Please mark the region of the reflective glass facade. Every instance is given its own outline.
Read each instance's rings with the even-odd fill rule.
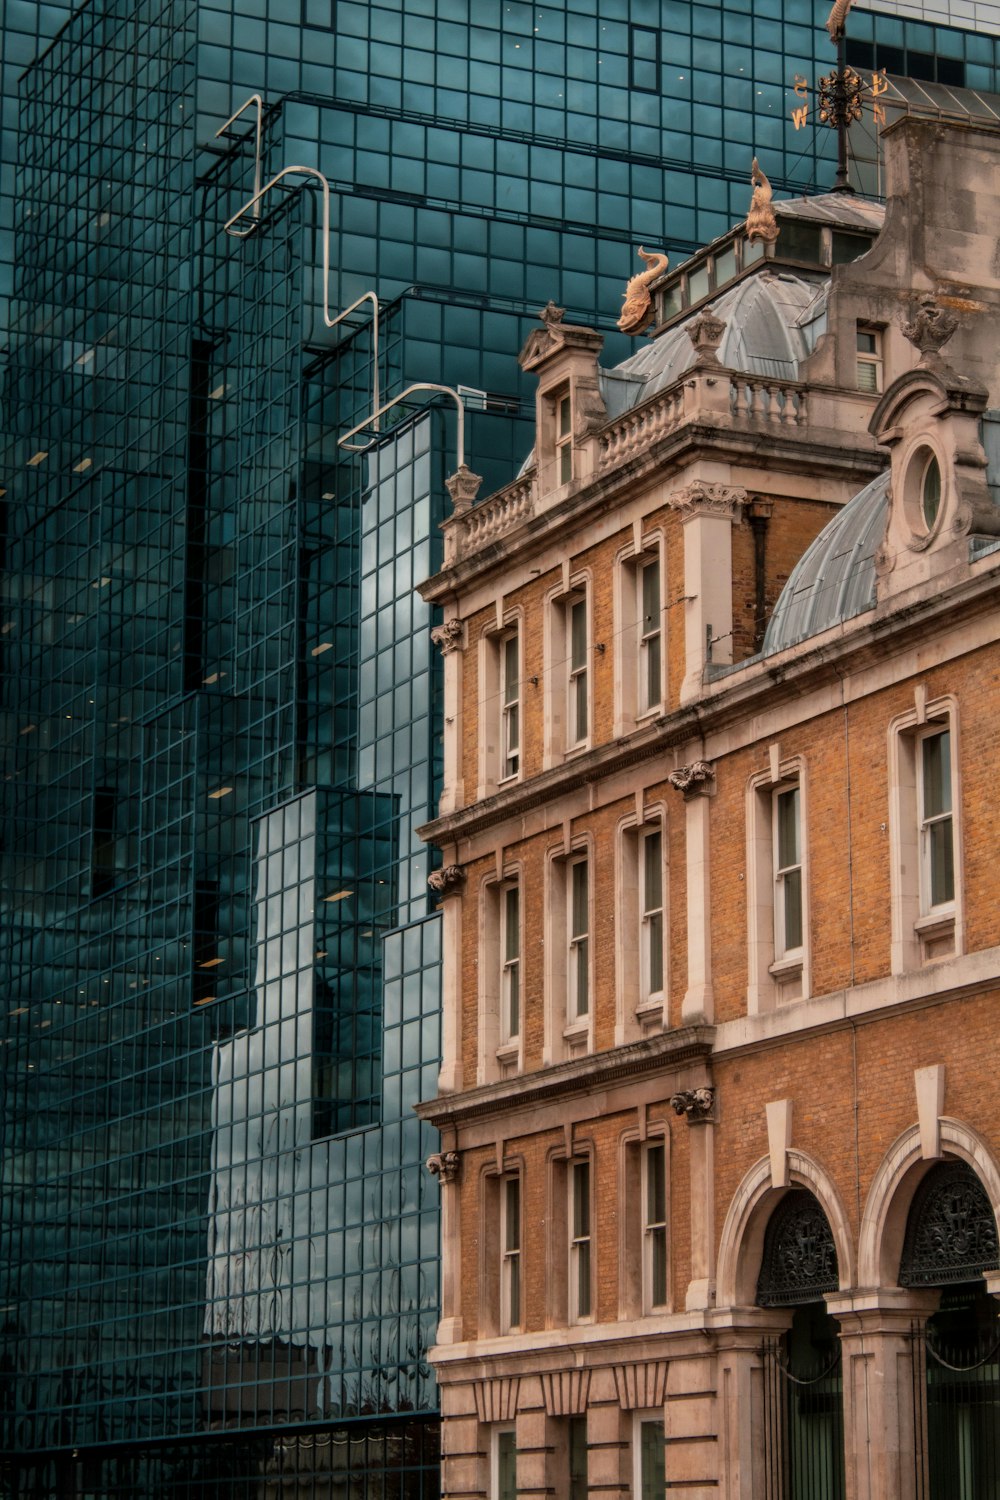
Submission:
[[[752,140],[777,187],[826,186],[832,141],[795,131],[785,111],[792,74],[829,68],[830,48],[813,5],[609,0],[471,8],[465,0],[413,0],[386,6],[315,0],[275,7],[262,0],[89,0],[22,80],[17,98],[16,232],[3,465],[4,853],[3,1372],[7,1493],[18,1496],[265,1496],[284,1484],[306,1500],[343,1492],[391,1496],[435,1493],[435,1393],[425,1358],[437,1319],[437,1189],[420,1164],[436,1144],[411,1113],[436,1088],[439,920],[427,895],[428,855],[414,831],[434,811],[439,774],[440,671],[415,583],[435,571],[456,426],[450,406],[397,408],[375,449],[351,455],[336,440],[371,409],[372,322],[363,310],[332,334],[321,318],[374,287],[381,298],[379,377],[383,394],[420,380],[466,387],[467,459],[489,489],[509,477],[532,441],[515,353],[547,297],[607,331],[609,359],[627,352],[613,325],[640,242],[684,254],[746,212]],[[248,238],[222,233],[254,181],[252,116],[218,142],[214,132],[254,89],[265,96],[263,180],[291,163],[320,168],[331,183],[330,287],[324,288],[316,186],[272,193]],[[858,44],[903,45],[992,71],[994,41],[859,13]],[[57,9],[7,3],[7,33],[36,28]]]

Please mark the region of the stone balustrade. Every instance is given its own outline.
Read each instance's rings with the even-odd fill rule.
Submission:
[[[737,429],[748,426],[801,427],[807,422],[807,393],[801,383],[731,371],[712,370],[709,384],[717,393],[703,410],[691,372],[687,372],[674,384],[607,425],[598,435],[598,472],[602,475],[629,462],[688,421],[710,413]],[[446,551],[449,562],[473,553],[508,533],[536,513],[539,491],[538,469],[533,468],[482,502],[452,516],[446,524]]]
[[[535,470],[530,471],[466,512],[457,519],[460,535],[454,539],[458,553],[465,554],[476,551],[508,532],[533,515],[536,486]]]
[[[750,376],[741,373],[730,375],[730,409],[734,417],[760,420],[779,425],[802,426],[807,421],[807,399],[805,387],[798,383],[766,377]]]
[[[683,383],[678,382],[651,400],[625,414],[602,431],[599,438],[600,448],[599,469],[603,471],[620,465],[665,435],[680,423],[684,414],[684,398]]]

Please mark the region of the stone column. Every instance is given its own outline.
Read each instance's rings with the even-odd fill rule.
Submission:
[[[923,1337],[926,1324],[939,1302],[939,1292],[880,1288],[872,1291],[829,1295],[826,1299],[831,1314],[839,1321],[842,1342],[846,1500],[918,1500],[927,1493],[926,1408]]]
[[[714,1302],[714,1115],[715,1087],[704,1085],[676,1093],[669,1101],[676,1114],[686,1116],[690,1129],[688,1134],[689,1152],[691,1276],[686,1296],[686,1311],[708,1309]]]
[[[438,1178],[441,1188],[441,1316],[437,1333],[437,1343],[442,1345],[459,1342],[462,1338],[461,1291],[461,1222],[460,1155],[457,1150],[447,1150],[430,1156],[426,1164],[429,1171]]]
[[[476,1500],[487,1496],[489,1481],[488,1429],[480,1423],[473,1397],[473,1388],[468,1382],[442,1381],[440,1385],[442,1417],[441,1438],[441,1500]]]
[[[428,886],[439,898],[439,906],[442,912],[442,945],[443,967],[442,996],[442,1059],[438,1080],[439,1093],[444,1094],[459,1092],[463,1086],[462,1049],[462,894],[465,883],[465,872],[459,864],[447,863],[428,876]]]
[[[702,695],[706,662],[732,662],[733,609],[732,604],[732,525],[737,524],[748,495],[743,489],[698,478],[671,496],[670,505],[680,513],[684,535],[685,581],[685,674],[679,697],[682,705]],[[725,388],[728,406],[728,381]]]
[[[765,1397],[764,1341],[776,1338],[791,1325],[791,1312],[756,1308],[722,1308],[709,1315],[708,1322],[715,1334],[717,1354],[716,1373],[719,1485],[720,1500],[766,1500],[775,1490],[768,1482],[768,1466],[778,1459],[769,1444],[780,1439],[780,1425],[768,1424]]]
[[[622,1409],[617,1392],[606,1370],[595,1375],[587,1412],[589,1460],[589,1489],[592,1500],[632,1500],[631,1413]]]
[[[439,800],[439,816],[448,815],[464,805],[464,784],[462,776],[462,676],[464,627],[460,619],[453,617],[431,630],[431,638],[440,649],[444,658],[444,730],[443,734],[444,756],[443,785]]]
[[[696,760],[670,773],[668,780],[684,797],[686,817],[687,988],[682,1004],[681,1024],[711,1023],[714,1018],[714,1000],[711,971],[711,944],[710,833],[709,800],[715,789],[715,771],[705,760]]]

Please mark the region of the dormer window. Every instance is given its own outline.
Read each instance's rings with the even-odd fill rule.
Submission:
[[[558,480],[559,485],[567,484],[573,477],[572,412],[571,398],[568,390],[556,396],[555,407],[556,426],[555,433],[555,444]]]
[[[860,391],[871,393],[879,393],[883,388],[882,330],[872,325],[860,323],[857,326],[857,386]]]

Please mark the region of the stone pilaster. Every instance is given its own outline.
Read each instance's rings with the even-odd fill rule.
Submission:
[[[709,801],[715,785],[714,770],[706,761],[696,760],[670,773],[668,781],[684,795],[686,820],[688,986],[682,1004],[682,1023],[712,1022],[714,1018],[714,1000],[711,971],[710,890],[710,828]]]
[[[879,1288],[869,1293],[835,1294],[826,1297],[828,1308],[839,1324],[843,1359],[844,1432],[846,1457],[845,1500],[918,1500],[927,1493],[926,1453],[923,1435],[926,1431],[924,1329],[939,1300],[939,1292]]]

